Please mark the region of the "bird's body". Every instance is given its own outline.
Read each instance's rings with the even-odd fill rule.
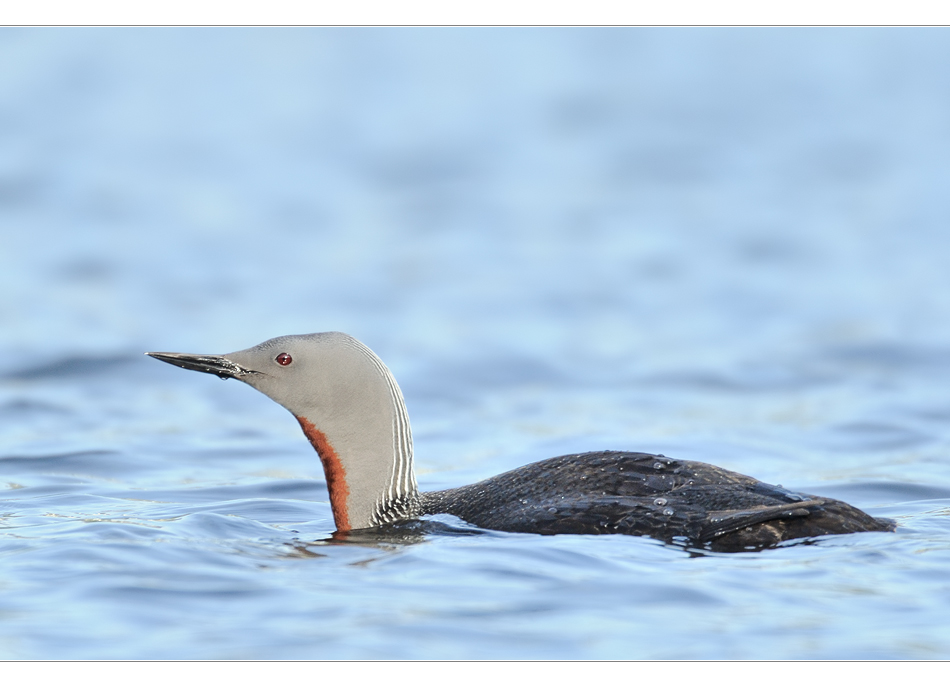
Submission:
[[[367,347],[348,335],[333,332],[274,338],[255,347],[220,357],[158,352],[149,355],[178,366],[247,382],[291,411],[322,460],[337,532],[347,532],[444,512],[486,529],[544,534],[631,534],[725,551],[758,549],[789,540],[831,534],[894,530],[893,521],[875,518],[841,501],[793,492],[705,463],[674,460],[661,455],[608,451],[563,456],[537,462],[468,486],[433,492],[418,492],[414,475],[411,432],[402,394],[391,373]]]
[[[617,534],[644,535],[669,542],[678,541],[725,551],[764,548],[786,540],[832,534],[892,529],[888,521],[877,519],[841,501],[798,493],[702,462],[681,461],[654,454],[607,451],[562,456],[527,465],[469,486],[420,494],[422,514],[449,513],[485,529],[546,534]]]

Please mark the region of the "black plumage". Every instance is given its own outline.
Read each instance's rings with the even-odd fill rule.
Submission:
[[[671,459],[661,455],[612,451],[566,455],[537,462],[464,487],[418,494],[423,514],[449,513],[485,529],[542,534],[617,534],[640,535],[720,551],[758,550],[788,540],[832,534],[894,530],[894,521],[875,518],[841,501],[787,490],[709,464]]]

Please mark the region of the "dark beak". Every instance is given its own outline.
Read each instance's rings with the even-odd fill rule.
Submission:
[[[147,352],[147,355],[162,361],[182,368],[216,375],[223,379],[234,378],[239,379],[255,372],[239,365],[222,356],[173,353]]]

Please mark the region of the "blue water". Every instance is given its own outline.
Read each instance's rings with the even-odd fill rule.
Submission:
[[[0,658],[575,658],[579,659],[950,658],[950,32],[944,29],[4,29],[0,42]],[[320,463],[288,413],[248,387],[169,367],[142,355],[147,349],[221,354],[281,334],[345,330],[376,350],[400,381],[412,419],[421,487],[455,487],[551,455],[606,448],[649,451],[716,464],[798,490],[835,497],[899,522],[898,532],[849,535],[755,553],[698,555],[648,539],[620,536],[539,536],[478,531],[446,516],[414,540],[327,544],[333,525]]]

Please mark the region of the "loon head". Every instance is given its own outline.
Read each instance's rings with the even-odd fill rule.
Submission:
[[[151,352],[147,355],[176,366],[245,382],[284,407],[294,415],[319,456],[324,467],[336,529],[340,531],[376,526],[393,518],[389,515],[398,504],[416,496],[417,490],[412,461],[412,440],[408,417],[401,391],[389,370],[370,349],[353,337],[338,331],[273,338],[250,348],[223,355],[205,355]]]

